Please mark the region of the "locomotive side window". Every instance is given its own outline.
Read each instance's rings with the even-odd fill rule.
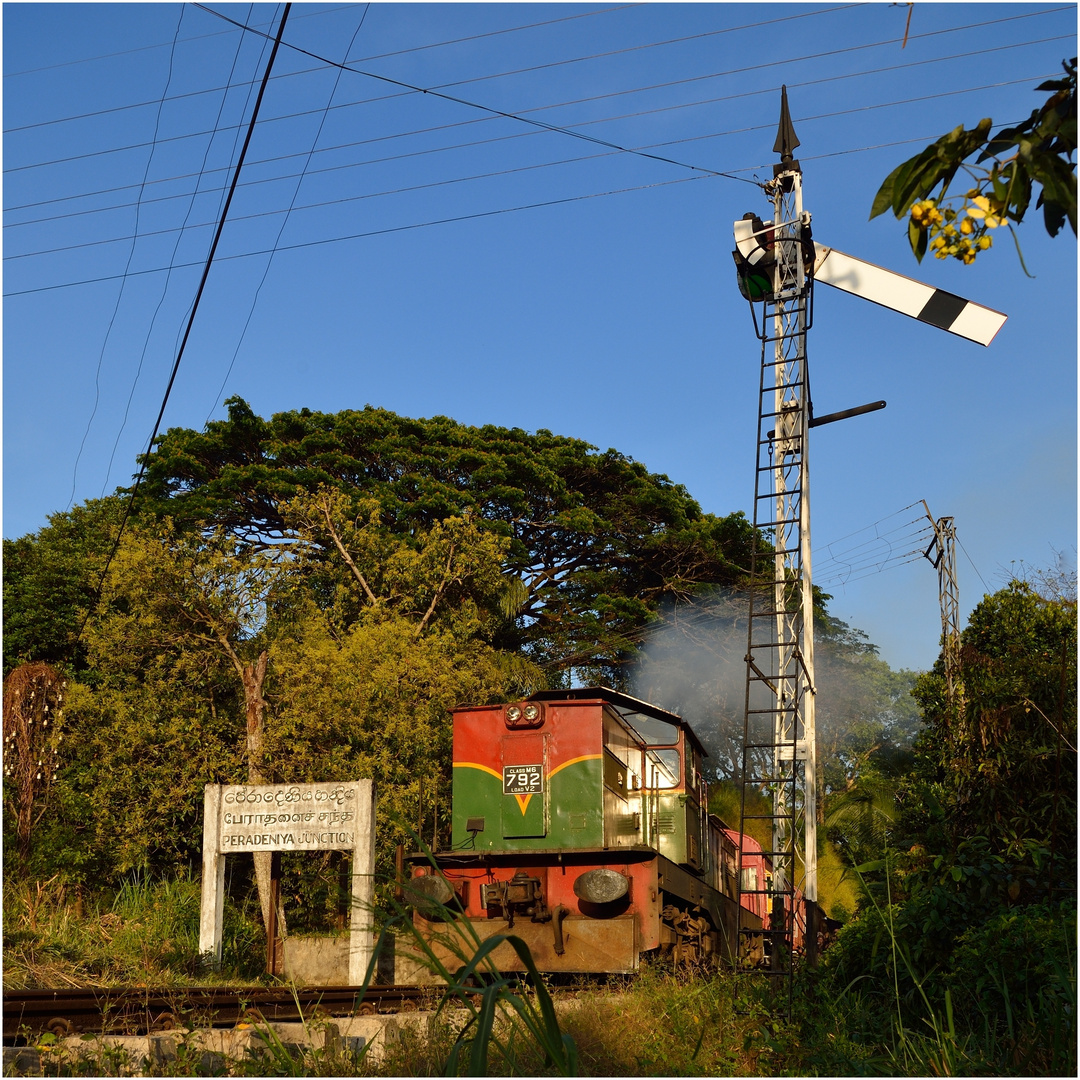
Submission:
[[[647,772],[646,783],[648,787],[658,789],[667,789],[679,786],[681,775],[680,755],[678,749],[671,749],[649,748],[646,753],[647,763]]]

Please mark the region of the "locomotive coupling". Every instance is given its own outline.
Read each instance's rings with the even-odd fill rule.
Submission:
[[[534,922],[546,922],[552,918],[552,914],[547,908],[544,900],[541,882],[538,878],[529,876],[525,871],[520,870],[508,881],[494,881],[481,885],[481,904],[488,909],[501,909],[503,917],[507,919],[508,925],[512,928],[515,914],[526,915]]]

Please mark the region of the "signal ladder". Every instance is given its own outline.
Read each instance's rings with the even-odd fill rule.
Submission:
[[[771,292],[763,297],[762,324],[754,324],[762,344],[756,474],[753,525],[772,541],[772,550],[753,551],[748,637],[740,832],[756,831],[771,837],[761,850],[772,869],[743,843],[740,854],[740,967],[764,972],[773,980],[778,1004],[785,998],[790,1012],[796,919],[803,916],[797,888],[816,901],[816,836],[813,737],[813,635],[810,581],[807,434],[811,421],[805,338],[812,318],[812,268],[803,264],[811,248],[801,203],[801,174],[796,163],[777,167],[777,176],[767,188],[774,201],[774,226],[766,236],[773,258]],[[763,927],[743,906],[743,897],[764,898],[753,905],[764,912]],[[802,862],[814,880],[796,862],[796,837],[806,831]],[[805,938],[811,949],[816,943],[816,926]],[[772,804],[766,812],[761,805],[762,796]]]

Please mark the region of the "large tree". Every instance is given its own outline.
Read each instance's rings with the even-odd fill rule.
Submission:
[[[3,651],[5,676],[23,662],[42,662],[77,670],[85,664],[85,652],[79,641],[80,630],[94,604],[104,566],[118,532],[123,512],[123,499],[112,497],[79,504],[70,510],[49,515],[48,524],[33,534],[3,541]]]
[[[466,515],[509,542],[504,560],[509,594],[517,596],[516,618],[500,627],[496,645],[507,650],[523,650],[550,671],[585,667],[592,675],[619,681],[621,666],[640,632],[666,598],[684,598],[705,584],[730,584],[744,577],[755,533],[741,512],[722,518],[704,514],[685,489],[614,450],[600,452],[583,441],[542,431],[466,426],[444,417],[413,420],[373,407],[330,414],[299,410],[260,419],[243,400],[232,398],[226,420],[210,422],[204,430],[172,429],[161,437],[148,459],[144,492],[148,509],[181,522],[224,528],[251,544],[268,544],[296,538],[298,521],[287,512],[292,500],[322,490],[336,492],[335,521],[370,520],[373,501],[381,528],[406,542],[443,519]],[[332,560],[341,556],[329,525],[317,537],[317,513],[309,520],[310,534]]]

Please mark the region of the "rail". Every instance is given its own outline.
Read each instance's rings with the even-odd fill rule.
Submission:
[[[283,987],[209,987],[152,989],[140,988],[104,988],[5,990],[3,994],[3,1040],[8,1046],[24,1038],[48,1031],[60,1037],[78,1033],[121,1034],[137,1035],[186,1027],[233,1027],[242,1022],[281,1022],[415,1010],[432,999],[432,988],[412,986],[334,987],[287,988]]]

